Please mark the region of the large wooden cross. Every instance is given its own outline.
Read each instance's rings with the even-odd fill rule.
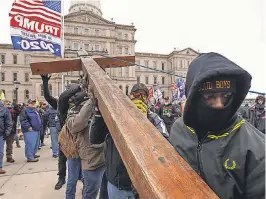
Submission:
[[[218,198],[208,186],[168,142],[141,112],[137,108],[104,71],[105,68],[120,67],[128,66],[128,64],[114,59],[85,57],[72,60],[66,60],[50,62],[35,63],[31,64],[31,68],[34,75],[81,70],[88,76],[89,84],[92,85],[94,93],[98,100],[100,110],[111,134],[128,172],[131,179],[141,198],[146,199],[216,199]],[[135,57],[117,57],[123,60],[135,63]]]

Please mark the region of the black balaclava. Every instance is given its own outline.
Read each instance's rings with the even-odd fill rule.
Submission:
[[[209,80],[203,81],[205,82],[200,85],[198,92],[197,101],[197,111],[196,111],[198,123],[198,131],[204,131],[206,134],[208,131],[215,132],[223,130],[228,127],[229,123],[232,121],[232,117],[230,116],[231,112],[232,104],[234,96],[234,94],[236,90],[236,83],[234,79],[229,77],[216,77],[214,78]],[[224,108],[214,108],[207,104],[203,99],[201,95],[203,94],[212,93],[217,93],[220,92],[227,92],[232,93],[231,97],[225,105]]]

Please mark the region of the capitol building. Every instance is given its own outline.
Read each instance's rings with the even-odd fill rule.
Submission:
[[[92,54],[100,53],[110,56],[136,56],[136,64],[147,66],[159,70],[183,76],[186,76],[187,69],[192,60],[199,56],[198,52],[190,48],[179,50],[175,49],[167,54],[158,54],[151,52],[139,52],[135,51],[135,45],[137,41],[135,37],[136,28],[134,24],[126,25],[116,23],[112,20],[103,19],[100,5],[100,1],[76,0],[71,2],[68,14],[64,16],[64,33],[65,58],[77,58],[77,50],[85,50]],[[51,55],[51,53],[35,52],[25,52],[13,49],[12,44],[0,44],[0,91],[3,90],[7,99],[19,101],[19,103],[26,102],[28,98],[33,98],[38,97],[39,100],[44,100],[43,94],[42,83],[40,76],[31,75],[30,62],[40,62],[60,60],[61,58]],[[172,96],[171,85],[176,77],[163,73],[137,66],[130,66],[128,67],[106,69],[106,73],[117,83],[118,88],[122,89],[125,94],[129,94],[132,87],[135,83],[140,82],[146,84],[149,88],[155,85],[159,85],[165,96]],[[59,96],[62,91],[62,87],[61,74],[53,74],[49,82],[49,87],[50,91],[53,96]],[[64,80],[63,84],[74,82],[79,78],[81,71],[64,73]],[[18,88],[13,82],[20,82]]]

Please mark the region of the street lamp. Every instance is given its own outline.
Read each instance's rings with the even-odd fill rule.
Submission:
[[[13,82],[14,88],[15,88],[15,92],[14,95],[15,93],[14,97],[13,102],[17,104],[18,102],[18,90],[19,86],[21,83],[20,82],[16,80],[16,81]]]

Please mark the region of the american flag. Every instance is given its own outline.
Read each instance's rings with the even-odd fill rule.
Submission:
[[[173,82],[171,85],[171,89],[174,90],[178,89],[178,86],[176,82]]]
[[[13,17],[17,15],[21,15],[35,21],[39,21],[48,24],[58,27],[61,27],[61,0],[15,0],[15,1],[9,14],[10,17]]]

